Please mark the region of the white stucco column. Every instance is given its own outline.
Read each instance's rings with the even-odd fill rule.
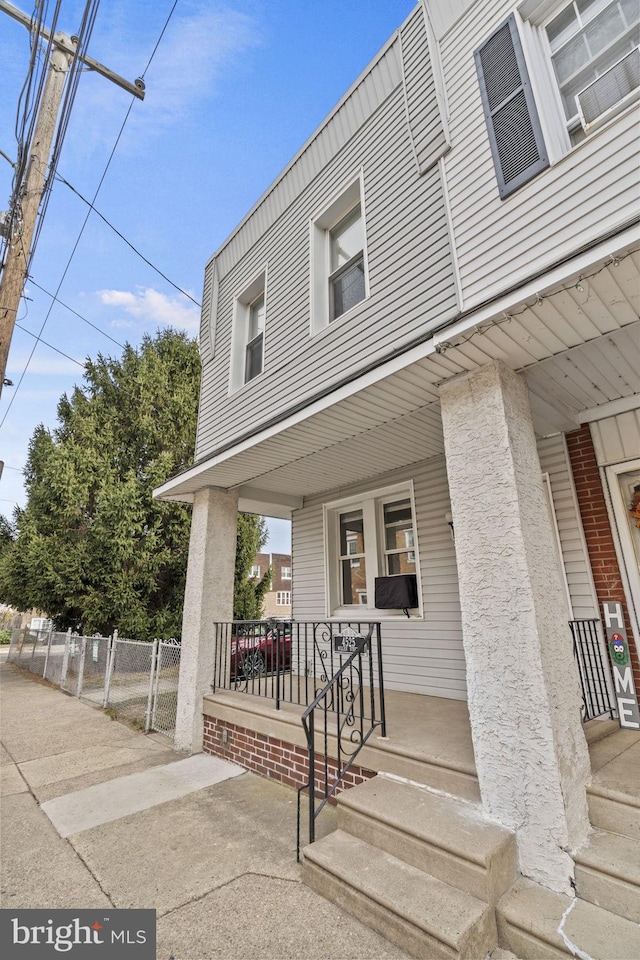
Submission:
[[[237,525],[238,493],[206,487],[195,494],[193,508],[183,617],[181,658],[179,678],[175,743],[178,750],[201,752],[203,732],[202,701],[205,694],[210,693],[214,670],[215,638],[215,623],[233,620],[233,599]]]
[[[525,380],[497,361],[445,384],[440,388],[446,457],[455,537],[471,725],[482,801],[488,815],[517,832],[520,869],[524,875],[553,889],[572,894],[573,862],[568,852],[580,844],[589,831],[585,786],[591,770],[581,723],[578,678],[573,658],[568,610],[544,491]]]

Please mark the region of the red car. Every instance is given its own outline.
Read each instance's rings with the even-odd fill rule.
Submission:
[[[271,627],[265,624],[240,629],[237,635],[232,637],[230,654],[231,662],[231,679],[252,679],[271,673],[288,671],[291,667],[291,624],[286,623]]]

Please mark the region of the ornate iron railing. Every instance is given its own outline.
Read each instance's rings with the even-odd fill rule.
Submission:
[[[322,622],[271,620],[220,622],[215,624],[216,638],[213,690],[229,690],[263,697],[274,701],[277,709],[283,703],[307,706],[342,665],[344,658],[335,652],[333,641],[334,636],[350,629],[358,633],[371,633],[376,625],[371,623],[322,621]]]
[[[573,650],[578,669],[583,701],[582,714],[583,722],[608,714],[614,717],[615,705],[612,697],[610,675],[598,629],[599,619],[581,619],[569,621],[573,639]]]
[[[341,662],[332,676],[318,693],[303,714],[302,721],[306,737],[308,756],[308,782],[298,790],[297,816],[297,859],[300,857],[301,823],[301,795],[306,790],[308,797],[308,841],[314,843],[316,821],[322,810],[335,796],[359,753],[376,729],[380,729],[380,736],[386,736],[386,724],[380,626],[377,622],[369,625],[366,634],[348,627],[339,634],[335,632],[333,646]]]

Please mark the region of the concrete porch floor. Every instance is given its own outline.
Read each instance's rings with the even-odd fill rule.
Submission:
[[[460,795],[473,800],[479,797],[468,709],[465,701],[387,690],[385,694],[387,722],[387,738],[374,735],[363,750],[361,765],[374,770],[382,770],[418,780],[421,766],[425,764],[436,777],[431,785],[437,786],[438,771],[456,776]],[[598,719],[585,724],[584,729],[589,747],[594,785],[608,793],[640,799],[640,733],[621,729],[616,720]],[[277,711],[272,700],[247,694],[220,691],[205,698],[205,713],[257,730],[262,733],[304,745],[304,739],[300,718],[304,707],[283,703]],[[443,778],[442,789],[448,789],[447,782]]]

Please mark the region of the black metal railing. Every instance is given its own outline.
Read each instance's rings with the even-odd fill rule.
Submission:
[[[314,843],[316,821],[322,810],[335,796],[358,755],[375,730],[379,728],[381,736],[386,736],[386,725],[380,623],[368,624],[368,632],[364,633],[348,627],[340,633],[334,633],[333,644],[340,662],[334,673],[303,713],[302,721],[306,737],[308,756],[308,783],[298,789],[297,818],[297,860],[300,858],[301,834],[301,795],[306,790],[308,798],[308,843]]]
[[[569,622],[573,638],[574,656],[577,664],[581,687],[583,704],[582,711],[583,722],[608,714],[613,718],[615,709],[611,692],[610,675],[598,629],[599,619],[578,619]]]
[[[269,619],[260,621],[244,621],[220,622],[215,624],[216,640],[213,691],[224,689],[263,697],[274,701],[277,709],[283,703],[307,706],[342,665],[345,657],[336,653],[333,642],[334,636],[350,629],[357,633],[371,633],[377,625],[372,623],[322,621],[318,622]]]

